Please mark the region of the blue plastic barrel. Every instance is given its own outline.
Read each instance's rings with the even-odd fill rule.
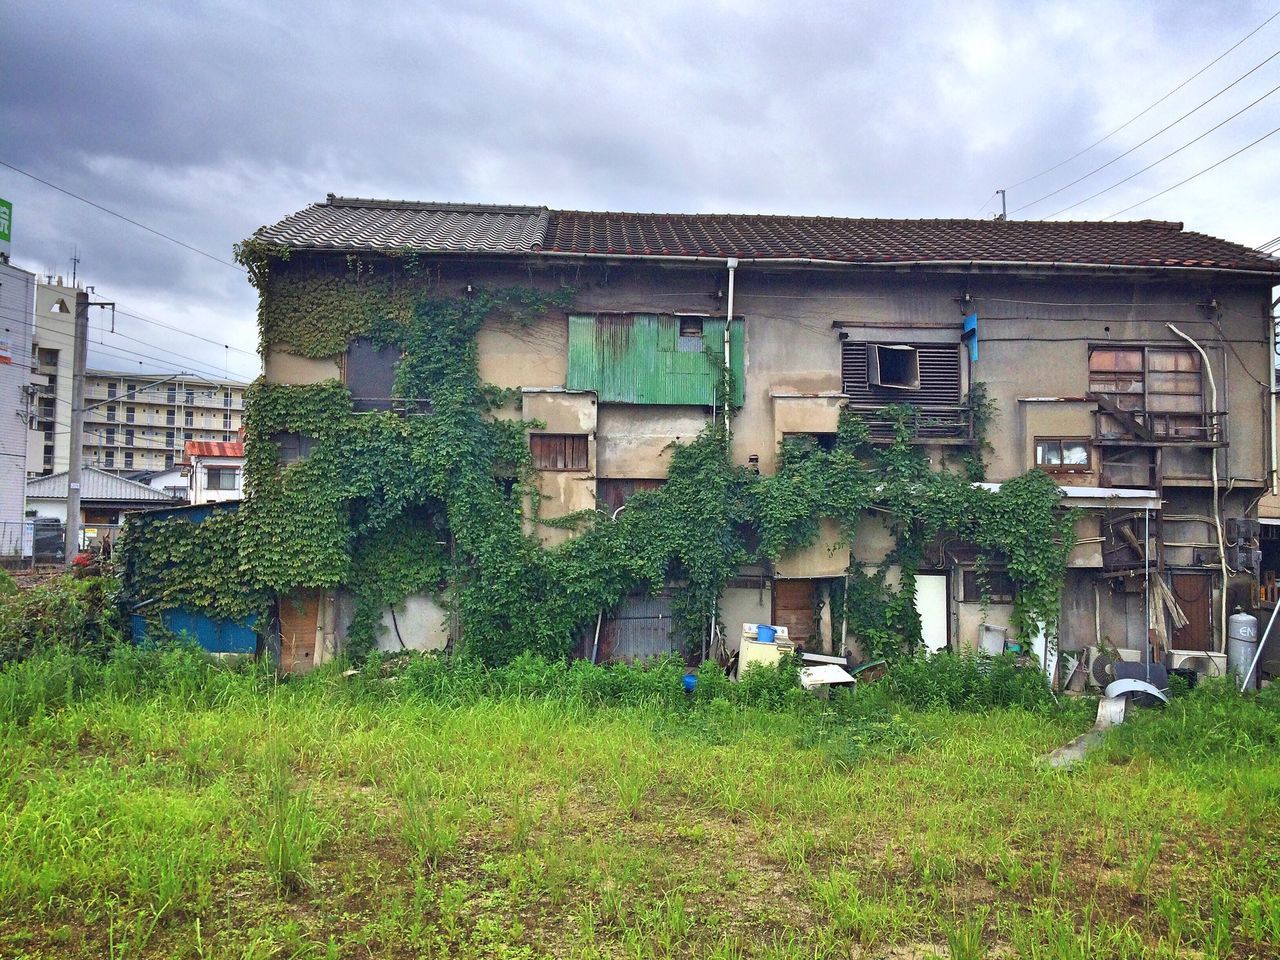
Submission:
[[[766,643],[771,643],[775,641],[776,629],[774,626],[766,624],[759,624],[757,628],[758,632],[758,641]]]
[[[686,693],[691,693],[695,690],[697,682],[697,675],[690,673],[683,676],[683,688]]]

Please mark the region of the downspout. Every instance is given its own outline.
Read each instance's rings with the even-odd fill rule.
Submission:
[[[731,353],[731,326],[734,314],[735,280],[738,259],[731,257],[726,259],[726,267],[728,272],[727,309],[723,337],[723,353],[724,371],[721,384],[726,456],[730,454],[731,440],[729,431],[732,400],[732,392],[729,388],[732,382]],[[707,637],[704,643],[702,654],[703,661],[707,660],[708,650],[714,650],[716,625],[718,618],[718,602],[713,602]]]
[[[1211,468],[1213,488],[1213,516],[1217,539],[1222,581],[1220,592],[1220,652],[1226,651],[1228,573],[1225,550],[1225,542],[1221,517],[1217,449],[1211,451]],[[1199,354],[1209,379],[1211,412],[1217,413],[1217,394],[1216,383],[1211,364],[1205,350],[1194,340],[1171,323],[1165,325],[1175,334],[1191,345]]]
[[[736,270],[739,262],[737,258],[728,258],[726,262],[728,273],[727,308],[723,345],[724,357],[724,385],[727,386],[730,382],[732,374],[731,361],[731,326],[734,314],[735,284]],[[724,424],[726,432],[726,444],[728,444],[728,432],[732,397],[727,395],[722,398],[724,406]]]
[[[1276,406],[1277,381],[1276,374],[1276,326],[1275,309],[1280,303],[1280,297],[1273,302],[1268,322],[1269,346],[1270,350],[1268,358],[1269,378],[1268,410],[1269,416],[1267,435],[1270,449],[1270,491],[1272,495],[1280,494],[1280,455],[1276,449],[1280,444],[1277,439]]]

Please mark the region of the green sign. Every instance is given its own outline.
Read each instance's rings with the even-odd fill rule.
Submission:
[[[10,247],[12,223],[13,207],[11,202],[0,198],[0,252],[8,253]]]

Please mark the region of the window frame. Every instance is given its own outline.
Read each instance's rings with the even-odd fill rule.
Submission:
[[[1192,437],[1202,434],[1210,424],[1205,416],[1216,411],[1207,410],[1205,362],[1197,351],[1190,347],[1175,343],[1089,343],[1086,361],[1089,393],[1106,397],[1127,413],[1139,418],[1155,434],[1162,437]],[[1140,369],[1124,370],[1117,365],[1109,370],[1094,370],[1094,356],[1106,353],[1116,354],[1137,353],[1140,357]],[[1167,384],[1189,380],[1192,376],[1198,381],[1198,391],[1153,389],[1153,380],[1163,381]],[[1170,354],[1190,361],[1190,369],[1180,369],[1176,359],[1172,368],[1157,369],[1153,367],[1153,355],[1157,357]],[[1179,410],[1174,398],[1193,397],[1199,398],[1196,410]],[[1109,381],[1118,386],[1123,381],[1129,381],[1139,389],[1097,389],[1096,384]]]
[[[1047,473],[1076,474],[1090,474],[1094,472],[1094,455],[1092,438],[1075,436],[1035,436],[1033,442],[1033,465]],[[1067,464],[1063,461],[1065,457],[1064,445],[1083,445],[1087,458],[1085,464]],[[1060,462],[1056,464],[1042,463],[1040,459],[1040,448],[1042,444],[1054,444],[1058,444]]]
[[[984,601],[989,604],[1009,605],[1015,602],[1017,587],[1005,567],[988,567],[986,571],[989,594]],[[960,603],[983,603],[982,586],[976,567],[964,567],[961,571],[961,592]],[[1000,591],[1007,581],[1008,592]],[[1003,577],[1003,582],[996,580]]]
[[[239,476],[240,468],[232,465],[206,465],[204,469],[205,475],[205,489],[209,491],[226,492],[234,492],[239,489]],[[223,477],[229,474],[231,478],[231,486],[223,486]],[[218,485],[214,485],[213,478],[216,473],[218,477]]]
[[[900,344],[867,342],[867,376],[868,386],[877,386],[887,389],[911,391],[919,391],[922,385],[919,352],[915,346],[908,344]],[[888,351],[884,356],[898,358],[910,356],[910,367],[913,372],[909,383],[885,382],[885,369],[880,351]]]
[[[590,434],[530,432],[529,437],[529,448],[535,470],[543,472],[590,472]],[[538,447],[551,447],[554,441],[559,441],[562,447],[562,456],[557,458],[553,449],[547,449],[545,458]],[[561,466],[554,465],[555,459],[562,459],[565,465]],[[552,461],[552,465],[544,465],[544,461]],[[580,453],[582,457],[575,456]]]

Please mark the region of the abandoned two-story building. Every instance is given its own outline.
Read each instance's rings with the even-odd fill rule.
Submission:
[[[765,475],[774,471],[781,443],[794,434],[830,443],[843,410],[865,420],[872,438],[887,435],[886,408],[910,407],[922,414],[914,441],[938,459],[986,443],[987,483],[999,484],[1036,467],[1051,474],[1078,518],[1057,631],[1060,649],[1142,651],[1155,629],[1161,649],[1209,654],[1223,649],[1224,620],[1254,572],[1257,502],[1276,482],[1272,301],[1280,261],[1167,222],[1076,223],[608,213],[329,198],[256,233],[252,241],[274,251],[273,279],[317,270],[339,278],[354,265],[410,256],[441,295],[460,296],[478,287],[572,288],[572,302],[522,323],[486,322],[476,342],[482,379],[520,395],[519,416],[539,424],[527,435],[545,520],[596,508],[614,517],[634,492],[663,484],[674,445],[693,439],[716,412],[720,358],[734,374],[732,459]],[[855,538],[843,537],[829,520],[816,543],[761,566],[745,566],[725,585],[717,611],[732,647],[746,624],[772,622],[813,648],[836,651],[859,643],[832,619],[828,597],[850,570],[881,564],[893,544],[871,512]],[[999,646],[1009,625],[1013,585],[998,569],[986,570],[967,544],[943,541],[926,549],[914,590],[923,644],[932,650]],[[262,345],[267,383],[296,385],[343,380],[361,410],[395,409],[396,355],[357,335],[329,357],[304,356],[266,337]],[[307,591],[280,610],[285,665],[303,669],[341,649],[351,606],[340,589]],[[678,584],[602,611],[596,648],[599,659],[644,656],[672,648],[672,594]],[[424,592],[387,611],[381,645],[440,649],[464,629],[439,598]],[[542,525],[537,532],[549,544],[573,536],[572,529]],[[983,410],[970,401],[983,384]]]

